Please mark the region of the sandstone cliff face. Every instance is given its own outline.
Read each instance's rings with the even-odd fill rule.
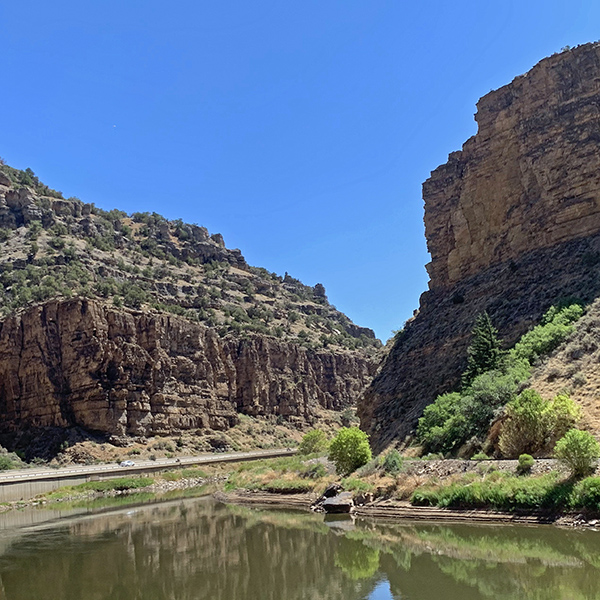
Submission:
[[[464,144],[462,151],[451,154],[447,163],[434,171],[424,185],[426,237],[432,260],[428,267],[431,288],[447,287],[493,264],[514,259],[531,250],[549,247],[569,239],[595,233],[600,230],[600,151],[600,45],[589,45],[544,60],[525,75],[517,78],[510,84],[483,97],[477,104],[478,133]]]
[[[173,315],[117,309],[102,301],[79,299],[50,301],[9,317],[0,323],[0,433],[7,434],[27,427],[34,428],[79,426],[91,431],[120,436],[164,435],[201,429],[225,430],[237,422],[239,412],[254,415],[282,415],[292,420],[311,421],[321,408],[339,410],[352,404],[370,380],[375,365],[356,353],[313,351],[269,337],[254,336],[247,339],[221,338],[214,330]]]
[[[600,44],[589,44],[543,60],[527,74],[479,100],[476,118],[479,126],[477,134],[466,142],[461,151],[451,154],[447,163],[434,171],[424,185],[426,237],[432,260],[426,267],[430,276],[429,291],[422,295],[419,314],[405,328],[358,408],[362,424],[371,434],[377,448],[411,432],[424,407],[440,393],[455,388],[466,359],[469,334],[477,314],[486,309],[508,343],[514,341],[558,299],[571,296],[590,301],[600,294],[600,151]]]

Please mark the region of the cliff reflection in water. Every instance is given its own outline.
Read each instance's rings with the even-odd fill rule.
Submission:
[[[458,599],[600,599],[600,533],[589,531],[566,531],[549,528],[493,527],[379,524],[345,521],[329,522],[319,515],[227,507],[205,499],[179,501],[77,519],[19,533],[4,531],[0,543],[4,551],[0,559],[0,597],[7,600],[154,599],[268,600],[321,599]]]

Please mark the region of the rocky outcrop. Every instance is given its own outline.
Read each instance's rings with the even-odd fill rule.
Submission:
[[[477,314],[486,309],[508,344],[513,342],[557,300],[571,295],[588,301],[600,294],[600,152],[600,44],[589,44],[542,60],[531,71],[479,100],[477,113],[478,133],[464,144],[462,151],[451,154],[447,163],[434,171],[423,187],[426,235],[432,261],[426,266],[430,276],[429,291],[422,296],[418,315],[405,327],[359,407],[362,425],[370,432],[377,448],[410,433],[425,406],[439,393],[455,388],[465,361],[470,332]]]
[[[373,376],[374,364],[357,353],[314,351],[270,337],[256,335],[248,338],[220,337],[215,330],[174,315],[117,309],[104,302],[79,298],[64,301],[54,300],[9,317],[0,323],[0,433],[6,434],[27,428],[64,427],[78,426],[90,431],[116,436],[141,436],[174,434],[202,429],[222,430],[236,424],[240,412],[251,415],[280,415],[292,421],[312,422],[322,408],[339,410],[352,405]]]

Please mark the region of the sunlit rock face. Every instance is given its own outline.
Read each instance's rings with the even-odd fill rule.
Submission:
[[[53,300],[8,317],[0,323],[0,434],[31,428],[79,426],[87,430],[115,436],[169,435],[199,429],[225,430],[236,423],[240,413],[256,416],[277,415],[302,423],[316,419],[320,409],[341,410],[353,404],[373,375],[376,364],[356,354],[311,350],[270,337],[257,335],[244,339],[220,336],[215,330],[174,315],[114,308],[105,302],[79,298],[68,300]]]
[[[455,388],[465,361],[470,332],[477,314],[486,309],[503,336],[509,343],[537,321],[547,308],[561,298],[572,296],[588,301],[600,294],[600,148],[600,44],[588,44],[547,58],[508,85],[483,97],[477,106],[478,133],[465,143],[462,150],[451,154],[447,163],[435,169],[423,186],[426,238],[432,261],[426,266],[430,276],[429,291],[422,295],[418,316],[406,325],[380,373],[362,399],[359,410],[363,426],[371,433],[375,445],[380,447],[411,432],[424,407],[439,393]]]

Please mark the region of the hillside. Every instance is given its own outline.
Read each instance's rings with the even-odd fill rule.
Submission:
[[[423,186],[425,230],[431,262],[426,266],[430,277],[429,288],[421,297],[418,314],[403,327],[376,378],[359,403],[360,420],[378,449],[411,434],[424,409],[437,395],[457,388],[466,363],[466,352],[476,315],[487,311],[508,348],[539,320],[552,304],[569,297],[589,303],[600,295],[600,119],[597,108],[600,98],[600,43],[583,45],[545,59],[511,83],[482,97],[477,106],[478,132],[464,144],[462,150],[451,153],[447,163],[435,169]]]
[[[600,371],[598,367],[600,360],[600,299],[591,304],[582,318],[575,323],[574,330],[567,340],[546,360],[535,369],[527,386],[538,391],[544,398],[549,399],[562,392],[566,392],[581,406],[583,413],[582,427],[593,433],[596,437],[600,437]]]
[[[255,333],[269,335],[313,349],[326,347],[364,350],[369,356],[381,345],[370,329],[359,327],[328,303],[324,285],[307,286],[287,274],[283,277],[264,269],[249,266],[238,249],[227,249],[220,233],[210,235],[204,227],[168,220],[155,213],[136,213],[130,215],[118,210],[105,211],[74,198],[64,199],[61,194],[41,184],[31,170],[22,171],[0,164],[0,314],[6,315],[13,311],[50,298],[79,296],[109,299],[114,306],[170,312],[218,329],[221,335]]]
[[[192,435],[201,449],[221,444],[260,446],[281,445],[309,425],[339,426],[341,411],[350,410],[374,374],[381,345],[370,329],[359,327],[328,303],[324,285],[306,286],[286,273],[284,277],[248,265],[239,250],[226,248],[221,234],[209,234],[205,228],[146,213],[126,214],[118,210],[105,211],[75,198],[66,199],[40,182],[31,170],[21,171],[2,164],[0,172],[0,437],[6,445],[48,455],[72,441],[82,441],[89,435],[123,445],[157,436]],[[238,428],[215,442],[211,435]]]

